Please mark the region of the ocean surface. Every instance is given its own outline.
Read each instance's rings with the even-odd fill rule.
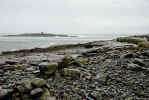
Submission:
[[[39,47],[37,48],[42,48],[47,47],[53,45],[71,44],[84,43],[93,41],[106,40],[113,39],[119,36],[125,36],[129,34],[101,34],[87,34],[81,35],[77,34],[75,35],[79,37],[4,37],[0,36],[0,52],[5,51],[12,51],[22,49],[29,49]]]

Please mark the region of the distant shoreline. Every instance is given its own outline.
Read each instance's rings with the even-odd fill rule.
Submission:
[[[2,37],[78,37],[76,36],[70,36],[66,34],[56,34],[50,33],[46,33],[40,32],[42,33],[25,33],[13,35],[2,35]]]
[[[57,50],[68,49],[79,47],[83,47],[86,43],[82,44],[69,44],[57,45],[49,46],[45,48],[39,48],[25,49],[21,49],[13,51],[2,51],[0,55],[7,55],[12,54],[25,53],[31,53],[44,52],[57,51]]]

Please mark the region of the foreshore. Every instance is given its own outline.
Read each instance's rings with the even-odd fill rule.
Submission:
[[[143,35],[139,36],[134,36],[119,38],[113,40],[97,41],[81,44],[58,45],[45,48],[23,49],[24,50],[2,52],[0,56],[0,99],[3,100],[59,100],[122,100],[148,100],[149,96],[149,89],[148,85],[149,77],[149,44],[148,39],[149,35]]]

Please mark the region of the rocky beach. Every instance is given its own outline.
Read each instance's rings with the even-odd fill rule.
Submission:
[[[118,37],[117,39],[111,40],[97,41],[81,44],[59,45],[46,48],[42,48],[26,49],[15,51],[7,51],[3,52],[0,56],[0,100],[148,100],[149,98],[149,35],[138,35],[140,36]]]

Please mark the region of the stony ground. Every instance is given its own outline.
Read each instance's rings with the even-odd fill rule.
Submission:
[[[138,47],[134,44],[120,43],[113,40],[111,41],[98,41],[86,44],[84,47],[80,47],[60,50],[49,52],[33,53],[21,54],[1,55],[0,58],[1,61],[0,66],[0,100],[148,100],[149,98],[149,50],[144,48],[131,48],[134,47]]]

